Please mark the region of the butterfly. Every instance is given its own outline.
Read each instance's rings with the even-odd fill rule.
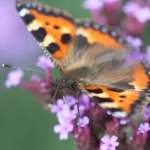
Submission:
[[[53,86],[63,88],[67,88],[74,92],[82,92],[86,94],[98,103],[102,107],[110,110],[116,117],[130,117],[141,116],[146,105],[149,103],[150,99],[148,95],[150,92],[150,67],[146,60],[130,62],[122,62],[123,59],[131,53],[134,49],[117,31],[104,25],[101,25],[95,22],[87,20],[75,20],[66,12],[58,9],[45,6],[37,2],[24,2],[18,0],[16,4],[19,16],[22,18],[28,30],[34,37],[48,58],[50,58],[57,68],[62,72],[62,76],[53,83]]]

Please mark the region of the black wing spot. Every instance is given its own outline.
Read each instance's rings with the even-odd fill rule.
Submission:
[[[124,90],[122,89],[110,88],[108,88],[109,91],[118,92],[124,92]]]
[[[99,93],[103,93],[104,92],[100,89],[96,89],[92,90],[86,90],[89,92],[99,94]]]
[[[79,35],[76,37],[75,44],[76,50],[79,50],[83,48],[88,49],[86,48],[90,46],[90,45],[87,40],[87,38],[81,35]]]
[[[112,112],[122,112],[123,110],[119,108],[110,108],[108,109]]]
[[[47,48],[49,52],[53,54],[54,53],[60,49],[59,45],[53,42],[54,43],[50,43],[48,47],[45,48]]]
[[[54,25],[55,30],[56,29],[60,29],[60,27],[56,25]]]
[[[126,98],[126,96],[125,95],[121,95],[118,97],[122,98]]]
[[[45,25],[50,25],[50,23],[49,22],[45,22]]]
[[[95,96],[93,97],[92,97],[96,102],[100,103],[113,102],[114,102],[112,99],[108,98],[102,98]]]
[[[30,14],[27,14],[23,17],[22,18],[26,25],[30,24],[35,18],[34,16]]]
[[[66,44],[71,41],[71,37],[70,34],[63,34],[61,38],[62,43]]]
[[[119,100],[119,102],[123,102],[123,100]]]
[[[114,83],[114,85],[127,88],[130,89],[135,89],[133,85],[131,85],[126,82],[117,82],[119,83]]]
[[[44,28],[40,27],[42,28],[39,28],[39,29],[35,31],[31,31],[31,32],[36,39],[37,41],[42,42],[44,39],[47,33]]]
[[[133,116],[131,115],[137,113],[137,111],[140,111],[138,110],[142,108],[140,107],[143,103],[144,100],[146,103],[146,95],[141,93],[138,99],[130,106],[131,110],[130,116],[128,117]]]

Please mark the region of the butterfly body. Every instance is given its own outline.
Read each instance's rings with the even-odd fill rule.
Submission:
[[[17,9],[20,16],[26,24],[27,28],[33,35],[46,55],[51,59],[57,68],[61,70],[63,76],[59,78],[52,84],[54,87],[67,88],[75,92],[84,92],[99,103],[100,106],[111,110],[116,116],[121,117],[134,116],[141,113],[150,100],[148,96],[150,92],[150,65],[144,60],[141,62],[123,62],[123,59],[130,54],[134,50],[132,46],[126,42],[122,36],[115,30],[109,27],[95,23],[95,22],[87,20],[73,20],[69,14],[60,10],[51,8],[37,3],[31,2],[26,3],[19,0],[17,3]]]
[[[77,82],[73,80],[69,80],[62,77],[61,77],[57,79],[56,80],[56,81],[52,83],[52,86],[56,88],[59,87],[61,89],[67,88],[74,92],[80,91],[77,85]]]

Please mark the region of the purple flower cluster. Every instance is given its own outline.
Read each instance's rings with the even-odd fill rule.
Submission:
[[[60,140],[69,138],[68,137],[68,133],[71,132],[76,132],[75,126],[77,129],[77,125],[81,127],[84,127],[89,123],[89,119],[86,115],[85,117],[86,109],[87,111],[86,105],[89,105],[89,98],[85,95],[82,96],[80,100],[80,106],[82,107],[79,107],[79,114],[78,112],[76,103],[76,99],[72,96],[67,95],[66,97],[66,101],[67,103],[64,102],[63,99],[58,99],[56,104],[53,105],[51,109],[51,110],[52,113],[56,113],[57,119],[58,117],[59,125],[56,125],[54,128],[55,133],[60,133]],[[80,118],[77,123],[73,121],[73,120],[77,118],[78,115],[80,115]],[[85,105],[82,105],[82,101],[85,101],[83,100],[87,100]],[[82,99],[83,96],[86,99]]]
[[[132,2],[134,1],[131,1],[127,2],[127,4],[123,7],[123,11],[124,13],[132,15],[138,22],[143,23],[148,22],[146,21],[150,20],[150,8],[148,6],[144,6],[144,8],[141,4],[140,6],[140,3]]]
[[[52,105],[52,101],[55,91],[51,86],[52,80],[51,73],[54,66],[50,60],[45,56],[41,56],[38,60],[37,65],[46,71],[46,76],[42,78],[42,77],[35,75],[31,76],[29,83],[26,83],[22,78],[24,73],[20,69],[12,71],[8,74],[8,77],[5,83],[6,88],[10,88],[12,86],[19,86],[29,91],[45,106],[50,110],[50,112],[55,114],[58,120],[58,124],[54,126],[54,132],[59,134],[59,139],[64,140],[68,139],[68,134],[72,134],[77,144],[77,150],[114,150],[116,149],[121,150],[149,150],[150,146],[150,105],[148,105],[143,113],[145,118],[144,117],[144,122],[137,120],[132,122],[129,120],[123,119],[119,119],[112,115],[112,113],[102,108],[96,103],[91,100],[86,94],[82,94],[79,99],[79,103],[77,103],[78,100],[73,96],[71,94],[67,95],[62,99],[62,94],[58,92],[55,103]],[[143,44],[143,32],[145,28],[147,23],[150,19],[150,1],[134,0],[129,1],[123,6],[122,0],[84,0],[83,7],[90,10],[92,14],[93,19],[103,24],[107,24],[114,27],[119,27],[121,31],[129,43],[131,43],[135,48],[135,52],[128,56],[125,60],[133,59],[140,60],[146,58],[150,63],[150,46],[146,47],[145,53],[142,52]],[[121,13],[124,13],[124,18],[121,17]]]

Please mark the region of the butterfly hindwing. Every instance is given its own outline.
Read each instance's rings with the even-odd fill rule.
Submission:
[[[141,115],[144,108],[147,104],[148,102],[148,98],[145,94],[137,92],[132,90],[126,89],[120,89],[112,88],[101,86],[87,86],[85,87],[88,92],[90,92],[91,97],[98,102],[101,107],[109,109],[115,116],[120,117],[135,117],[135,114]]]
[[[150,94],[150,67],[146,61],[146,60],[141,61],[143,62],[139,62],[135,63],[132,69],[131,74],[125,82],[125,80],[121,82],[122,81],[116,82],[117,83],[111,85],[111,82],[109,85],[112,87],[106,86],[94,86],[96,85],[90,86],[86,86],[85,88],[90,94],[99,104],[100,106],[111,110],[117,117],[121,117],[132,116],[139,115],[143,114],[143,111],[145,107],[150,101],[150,99],[148,95]],[[125,76],[125,75],[126,74],[122,75]]]
[[[133,86],[135,91],[141,91],[145,93],[150,94],[150,66],[146,60],[142,60],[142,61],[137,63],[134,68],[134,78],[133,82],[128,83]]]
[[[121,81],[113,83],[113,86],[117,88],[129,89],[132,90],[145,93],[148,94],[150,93],[150,66],[146,60],[141,60],[143,61],[134,63],[133,67],[130,72],[131,75],[129,77],[129,73],[127,73],[128,78],[129,79],[125,81]],[[124,78],[126,75],[127,74],[124,74]]]
[[[125,66],[120,62],[118,60],[116,60],[111,61],[105,61],[100,63],[99,65],[94,62],[91,62],[85,65],[84,63],[80,63],[71,67],[66,69],[65,72],[64,76],[68,78],[71,77],[72,80],[78,81],[77,86],[79,86],[82,91],[89,95],[92,98],[98,102],[100,106],[106,108],[110,110],[114,113],[115,116],[120,117],[137,117],[142,116],[145,107],[150,101],[150,99],[148,95],[149,94],[150,86],[149,87],[150,79],[149,70],[150,68],[146,61],[131,63],[127,64],[127,66],[125,62]],[[95,65],[96,67],[93,66]]]
[[[91,44],[98,43],[107,49],[111,49],[115,51],[127,51],[131,52],[132,46],[124,40],[124,39],[116,30],[111,28],[107,26],[101,25],[95,22],[88,20],[78,20],[77,22],[76,20],[77,27],[76,36],[81,35],[86,38],[88,43]]]

